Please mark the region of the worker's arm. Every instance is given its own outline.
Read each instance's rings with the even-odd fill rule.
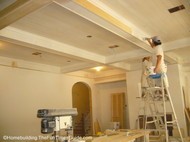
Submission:
[[[150,38],[146,38],[146,39],[152,48],[156,46],[152,43],[151,39],[152,40],[151,38]]]
[[[159,72],[161,63],[162,56],[161,55],[157,55],[157,60],[156,65],[154,71],[155,73]]]

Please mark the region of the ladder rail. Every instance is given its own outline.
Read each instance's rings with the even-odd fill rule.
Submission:
[[[163,103],[164,115],[164,119],[165,125],[164,130],[165,128],[166,142],[170,141],[169,140],[168,131],[167,121],[166,114],[166,104],[165,100],[164,96],[165,98],[164,91],[164,87],[163,78],[163,74],[161,77],[161,87],[162,95]]]
[[[183,142],[183,138],[180,128],[177,117],[174,107],[172,99],[169,91],[167,87],[166,89],[167,94],[168,92],[168,96],[170,101],[170,105],[171,105],[174,117],[177,127],[179,134],[182,140],[182,142]]]

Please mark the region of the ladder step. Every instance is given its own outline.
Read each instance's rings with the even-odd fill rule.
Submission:
[[[146,115],[147,118],[154,117],[161,117],[165,115],[161,113],[158,114],[150,115]]]
[[[175,120],[171,121],[167,121],[166,124],[167,122],[167,126],[175,126],[174,124],[176,124],[178,122]],[[152,123],[159,121],[158,119],[154,120],[147,120],[146,122],[147,124]],[[165,125],[164,123],[163,125]],[[161,124],[160,123],[160,125],[161,125]],[[171,124],[172,125],[170,125],[170,124]]]
[[[159,87],[155,86],[156,87],[148,87],[147,90],[161,90],[162,88],[163,87]]]
[[[174,121],[167,121],[167,124],[170,124],[177,123],[177,120],[172,120]]]
[[[177,127],[177,125],[173,124],[170,124],[166,126],[170,127]]]
[[[148,121],[146,122],[147,124],[157,122],[159,120],[151,120],[153,121]]]

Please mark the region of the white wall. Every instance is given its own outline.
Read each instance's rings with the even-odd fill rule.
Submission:
[[[186,135],[187,133],[187,126],[185,118],[184,107],[184,98],[182,88],[183,85],[182,80],[183,76],[180,72],[180,66],[176,64],[168,66],[168,73],[167,73],[170,85],[169,89],[174,106],[179,123],[179,124],[182,129],[183,127]]]
[[[182,68],[181,71],[181,72],[183,79],[182,77],[182,81],[181,79],[184,89],[185,103],[186,107],[190,107],[190,95],[189,97],[190,91],[190,72],[184,72]]]
[[[122,82],[118,82],[108,83],[100,84],[96,85],[98,92],[96,96],[97,98],[98,106],[97,110],[98,110],[96,119],[97,118],[100,124],[102,131],[104,131],[109,128],[110,128],[111,117],[111,94],[115,93],[119,93],[124,92],[127,96],[126,91],[126,82],[124,81],[120,81]]]
[[[183,79],[182,79],[184,90],[184,95],[185,103],[185,107],[190,108],[190,72],[184,72],[182,67],[181,72],[182,76],[183,74]],[[186,117],[187,127],[187,131],[189,137],[190,135],[190,123]]]
[[[93,98],[94,92],[91,80],[77,77],[72,77],[60,74],[35,71],[16,68],[0,66],[0,124],[0,140],[4,135],[13,136],[25,136],[42,135],[40,131],[41,126],[40,123],[41,119],[37,117],[37,110],[44,108],[72,108],[72,87],[75,82],[81,81],[87,83],[92,89],[92,94]],[[95,102],[93,102],[93,108],[96,108]],[[92,114],[95,116],[97,114]]]
[[[129,124],[131,129],[135,129],[136,127],[136,121],[138,117],[139,107],[140,101],[141,100],[137,98],[139,95],[139,90],[138,85],[140,82],[141,74],[141,70],[137,71],[134,71],[128,72],[126,76],[127,80],[127,87],[128,101],[128,105],[129,121],[130,123]]]
[[[167,73],[170,86],[169,88],[171,96],[178,119],[181,128],[182,127],[186,132],[186,125],[184,111],[184,103],[182,91],[182,86],[180,78],[179,67],[176,63],[175,65],[169,65],[168,67],[168,71]],[[139,110],[139,106],[140,100],[136,98],[138,95],[138,84],[140,81],[141,73],[140,69],[139,71],[135,71],[129,72],[127,74],[127,89],[129,110],[129,114],[130,128],[132,129],[136,128],[136,122]]]

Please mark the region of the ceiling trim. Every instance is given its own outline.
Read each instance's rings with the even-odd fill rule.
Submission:
[[[97,54],[74,47],[70,45],[66,44],[50,39],[24,31],[11,27],[6,27],[0,31],[0,39],[4,40],[18,44],[24,45],[31,48],[35,48],[39,50],[45,51],[57,54],[64,55],[68,57],[85,61],[85,60],[88,61],[96,63],[105,63],[105,57]]]
[[[169,51],[182,48],[187,47],[189,47],[190,45],[190,38],[186,38],[178,40],[177,40],[170,42],[166,42],[168,43],[163,44],[164,51],[168,52]]]
[[[0,64],[1,66],[5,66],[14,68],[23,69],[32,70],[44,72],[48,72],[60,74],[61,73],[60,71],[60,67],[44,64],[33,62],[23,60],[19,59],[4,57],[0,56]]]
[[[172,54],[164,53],[164,58],[166,62],[170,64],[174,64],[179,63],[179,59],[175,57],[177,56],[175,55],[171,53]]]
[[[32,12],[49,4],[52,3],[52,0],[25,0],[27,1],[21,0],[17,0],[17,1],[1,11],[0,12],[0,29],[2,29],[16,21]]]
[[[88,69],[86,68],[91,68],[97,66],[98,66],[98,64],[92,63],[87,63],[81,62],[83,63],[79,63],[66,66],[62,67],[61,68],[61,73],[67,73],[76,71],[81,70]]]
[[[109,65],[113,67],[114,67],[125,70],[130,71],[131,69],[131,65],[127,63],[121,62],[117,62],[119,63],[113,63]]]
[[[137,58],[142,57],[142,58],[146,56],[150,56],[152,54],[141,49],[137,49],[129,52],[128,52],[117,54],[109,56],[106,57],[106,63],[108,64],[117,62],[126,61],[130,59],[134,59]]]
[[[126,81],[126,75],[124,72],[123,74],[119,74],[108,76],[94,78],[94,83],[97,84],[106,83],[111,82]]]

